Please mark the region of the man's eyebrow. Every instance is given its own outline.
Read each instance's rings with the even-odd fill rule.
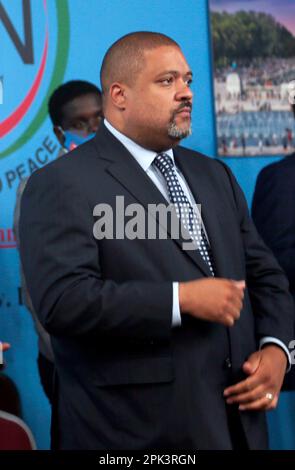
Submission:
[[[180,74],[180,72],[176,70],[168,70],[164,71],[158,74],[157,77],[158,78],[167,74],[171,74],[175,76],[181,75]],[[193,72],[190,70],[188,71],[183,75],[189,76],[193,77]]]

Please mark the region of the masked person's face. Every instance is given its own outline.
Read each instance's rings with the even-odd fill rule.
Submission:
[[[59,129],[61,130],[59,141],[60,140],[64,148],[68,150],[72,150],[83,143],[93,138],[98,129],[102,119],[102,106],[100,97],[93,93],[89,93],[89,94],[78,97],[74,99],[63,107],[63,116],[62,125]]]
[[[166,149],[175,145],[183,138],[191,134],[191,115],[193,94],[190,88],[192,73],[180,49],[175,46],[163,46],[145,52],[145,63],[142,69],[138,74],[133,84],[126,88],[125,130],[130,137],[144,147],[157,151]]]

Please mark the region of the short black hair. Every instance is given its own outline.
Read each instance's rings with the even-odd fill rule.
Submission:
[[[135,80],[137,75],[144,65],[144,52],[150,50],[163,46],[171,46],[180,48],[180,46],[171,38],[161,33],[145,31],[138,31],[126,35],[117,40],[107,51],[103,59],[100,75],[101,84],[104,96],[108,92],[110,85],[116,81],[130,83]]]
[[[101,92],[99,88],[93,84],[89,82],[80,80],[73,80],[63,84],[56,89],[52,94],[49,100],[48,105],[48,109],[51,120],[54,126],[58,126],[62,125],[63,115],[63,108],[66,104],[74,99],[83,95],[92,94],[97,94],[101,99]]]

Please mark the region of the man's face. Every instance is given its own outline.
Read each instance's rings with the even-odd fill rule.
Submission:
[[[175,46],[162,46],[145,52],[145,64],[143,68],[138,74],[133,85],[126,89],[126,105],[124,116],[125,134],[144,147],[157,151],[161,151],[175,145],[183,138],[191,133],[192,92],[190,88],[192,73],[180,49]]]
[[[62,126],[63,130],[69,130],[80,135],[85,136],[96,132],[100,124],[102,117],[102,105],[100,97],[92,92],[75,98],[63,106],[63,115]]]

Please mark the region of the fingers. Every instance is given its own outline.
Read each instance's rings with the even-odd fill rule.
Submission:
[[[225,315],[220,323],[228,327],[230,327],[234,325],[235,321],[235,319],[230,315]]]
[[[246,284],[244,280],[240,280],[242,281],[233,281],[237,288],[243,291],[244,291],[244,290],[246,286]]]
[[[233,325],[239,318],[243,303],[245,285],[245,281],[237,281],[221,278],[208,278],[180,283],[179,286],[179,298],[180,310],[182,314],[188,314],[200,319],[223,324],[229,327]]]
[[[224,307],[225,311],[225,315],[230,317],[235,321],[239,319],[242,308],[242,302],[241,302],[236,299],[233,299]]]
[[[256,401],[265,396],[265,394],[264,387],[260,386],[257,387],[247,392],[242,393],[235,395],[229,397],[226,401],[227,404],[236,404],[236,403],[241,405]]]
[[[235,303],[235,305],[241,309],[242,307],[243,302],[244,298],[245,282],[243,281],[235,282],[237,281],[232,281],[233,296],[233,300]]]
[[[273,357],[272,351],[261,351],[257,351],[251,355],[243,365],[243,370],[250,376],[235,385],[229,387],[224,390],[224,396],[228,405],[237,404],[240,410],[267,410],[274,409],[277,405],[284,372],[284,368],[280,366],[276,367]]]
[[[255,411],[262,410],[270,410],[276,408],[278,401],[278,395],[275,395],[273,399],[270,400],[267,396],[270,393],[264,393],[264,394],[255,400],[249,402],[244,404],[239,405],[239,411],[254,410],[252,411],[257,410]]]
[[[229,387],[224,390],[224,396],[227,398],[233,399],[237,396],[248,393],[255,389],[261,385],[261,380],[258,378],[260,377],[252,376],[234,385]],[[238,401],[234,400],[233,403]]]
[[[226,289],[222,311],[222,316],[221,323],[227,326],[234,326],[235,321],[239,319],[243,304],[244,295],[245,283],[244,281],[236,281],[228,280],[225,284],[225,289]]]
[[[9,343],[1,343],[0,341],[0,346],[3,352],[9,349],[11,346]]]
[[[255,373],[259,366],[261,360],[261,356],[256,354],[251,356],[250,357],[243,365],[243,370],[247,375],[251,375]]]
[[[261,384],[257,385],[257,381],[250,381],[250,379],[246,379],[245,381],[241,382],[235,386],[227,388],[224,392],[224,396],[227,397],[226,402],[228,405],[238,404],[241,411],[248,410],[268,410],[273,409],[277,406],[278,398],[278,394],[267,391],[265,385]]]

